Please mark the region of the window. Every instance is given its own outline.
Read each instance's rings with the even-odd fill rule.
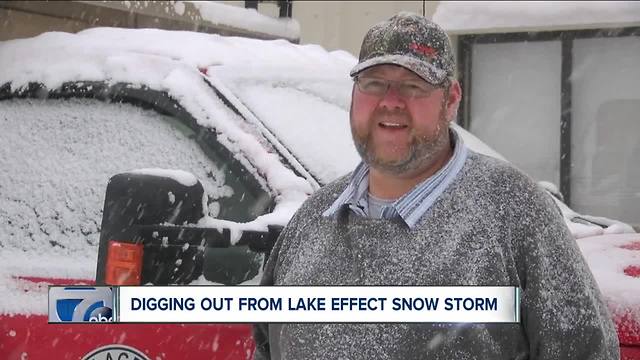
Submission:
[[[533,44],[515,43],[479,44],[473,47],[472,64],[474,71],[473,83],[471,85],[471,114],[470,131],[537,179],[559,183],[560,149],[560,129],[557,125],[560,114],[560,99],[561,45],[559,41],[541,41]]]
[[[266,212],[273,206],[272,198],[226,149],[215,141],[215,132],[196,125],[195,120],[165,94],[143,89],[111,88],[114,102],[79,97],[61,98],[16,98],[1,101],[0,128],[1,157],[0,163],[0,246],[4,252],[28,253],[34,257],[58,254],[82,260],[87,279],[94,272],[105,191],[109,178],[115,174],[141,168],[181,169],[192,173],[201,181],[209,199],[210,216],[245,223]],[[246,247],[224,249],[205,249],[204,275],[220,280],[219,269],[232,262],[236,267],[223,274],[238,283],[258,274],[263,255],[251,253]],[[91,96],[99,96],[100,90],[95,89]],[[124,98],[136,105],[119,102]]]
[[[459,59],[461,79],[465,98],[461,110],[461,124],[537,180],[547,180],[559,185],[567,203],[579,212],[618,219],[636,226],[640,226],[640,122],[640,89],[637,85],[640,80],[640,70],[637,66],[640,56],[640,27],[597,31],[593,30],[459,36]]]

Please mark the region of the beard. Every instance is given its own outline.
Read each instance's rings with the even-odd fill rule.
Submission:
[[[404,111],[400,111],[392,112],[381,110],[374,113],[371,121],[369,127],[360,133],[352,126],[352,137],[356,148],[363,161],[371,167],[383,172],[394,174],[412,174],[417,173],[433,165],[442,155],[450,145],[449,128],[445,110],[446,106],[442,106],[438,115],[438,122],[436,130],[433,134],[416,134],[414,129],[411,130],[408,148],[405,154],[395,159],[389,159],[379,156],[372,134],[373,127],[378,126],[378,119],[385,116],[394,117],[402,117],[409,118],[409,114]]]

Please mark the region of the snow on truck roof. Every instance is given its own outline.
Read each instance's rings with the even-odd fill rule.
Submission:
[[[281,73],[283,68],[290,72],[309,75],[308,70],[313,68],[315,76],[324,77],[348,76],[340,70],[350,69],[355,59],[345,51],[328,52],[318,45],[296,45],[283,40],[260,40],[238,37],[228,37],[212,34],[151,29],[92,28],[74,34],[62,32],[48,32],[32,38],[0,42],[0,63],[4,67],[0,77],[0,82],[14,81],[14,88],[32,81],[42,81],[48,88],[54,88],[69,80],[97,80],[126,81],[148,85],[159,85],[169,70],[184,65],[194,69],[218,65],[239,65],[245,70],[274,68]],[[278,72],[264,74],[278,76]]]

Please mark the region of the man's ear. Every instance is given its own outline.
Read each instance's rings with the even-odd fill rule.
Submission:
[[[450,122],[455,121],[456,115],[457,117],[457,112],[460,102],[462,98],[462,90],[460,85],[457,80],[452,80],[451,84],[449,87],[447,106],[447,120]]]

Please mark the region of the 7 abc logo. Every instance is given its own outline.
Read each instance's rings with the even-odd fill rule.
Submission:
[[[49,323],[72,322],[113,322],[113,291],[111,287],[72,286],[74,287],[49,287]]]

